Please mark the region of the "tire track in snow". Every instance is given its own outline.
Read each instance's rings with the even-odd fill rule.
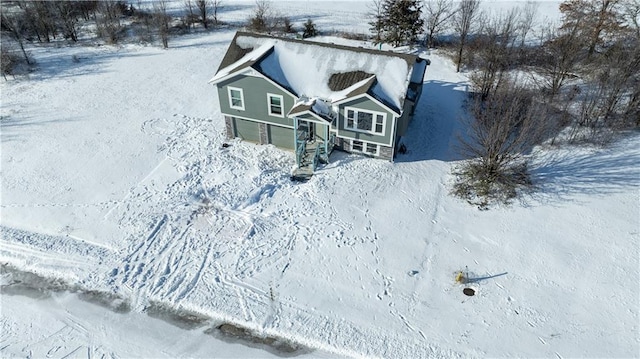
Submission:
[[[197,270],[195,276],[182,292],[180,293],[176,299],[176,301],[180,301],[188,295],[193,291],[195,287],[201,279],[205,271],[208,266],[207,265],[213,245],[210,243],[200,265]]]
[[[267,146],[258,148],[235,142],[228,149],[220,150],[218,145],[203,137],[207,131],[193,119],[187,119],[185,124],[176,125],[181,130],[171,132],[165,150],[168,156],[180,161],[178,170],[185,175],[162,189],[141,188],[126,206],[119,206],[121,228],[129,233],[131,244],[124,254],[129,260],[129,276],[123,286],[130,286],[141,305],[143,299],[158,299],[173,303],[180,302],[191,307],[202,307],[205,312],[219,311],[226,317],[245,318],[252,326],[261,323],[266,332],[278,332],[316,347],[331,347],[333,351],[345,350],[351,355],[383,354],[385,348],[374,343],[384,343],[390,340],[386,333],[371,330],[306,308],[290,298],[274,295],[274,301],[268,289],[269,277],[276,289],[296,264],[291,261],[302,257],[305,251],[313,251],[316,257],[329,259],[322,249],[329,245],[343,246],[361,257],[356,266],[365,266],[364,249],[374,257],[379,248],[377,233],[371,224],[366,236],[350,234],[355,228],[327,198],[320,198],[322,181],[313,180],[303,186],[295,186],[289,183],[286,173],[292,159]],[[364,342],[352,343],[350,338],[364,335],[373,338],[373,348],[364,347]],[[375,188],[367,188],[356,198],[364,203]],[[283,189],[292,199],[271,201]],[[423,348],[411,352],[420,355],[433,352]],[[161,226],[151,217],[160,218],[166,215],[167,219]],[[305,326],[304,337],[298,332],[300,324]],[[379,263],[379,259],[367,270],[374,271]],[[401,345],[414,348],[410,342]],[[370,216],[366,211],[358,216]],[[137,200],[146,197],[148,202]],[[382,283],[385,276],[380,274]]]
[[[184,239],[189,230],[189,227],[183,231],[174,241],[168,242],[172,244],[171,247],[165,245],[164,250],[170,251],[168,255],[161,258],[160,263],[155,267],[159,270],[161,266],[164,266],[164,270],[160,276],[159,275],[155,282],[151,294],[155,295],[159,294],[164,287],[163,285],[167,282],[167,278],[171,278],[171,283],[168,284],[169,288],[165,295],[170,295],[176,291],[184,280],[184,275],[181,275],[177,278],[171,276],[172,273],[176,273],[183,261],[187,246],[187,241]]]
[[[110,266],[117,254],[110,248],[73,236],[52,235],[21,230],[0,225],[0,256],[4,261],[18,263],[29,263],[35,272],[46,272],[50,275],[52,271],[70,280],[87,280],[101,273]],[[94,264],[87,267],[87,263]]]

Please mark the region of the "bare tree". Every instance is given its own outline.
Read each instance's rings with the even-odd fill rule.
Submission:
[[[194,6],[195,8],[194,0],[185,0],[184,2],[186,13],[186,18],[185,22],[190,30],[197,17],[194,12]]]
[[[269,0],[256,0],[256,7],[252,16],[249,20],[248,27],[251,30],[261,32],[265,32],[270,31],[273,27],[273,20],[275,17],[273,14],[271,3]]]
[[[577,28],[582,41],[584,42],[587,48],[587,59],[592,56],[597,46],[602,43],[604,34],[616,33],[620,28],[620,24],[622,15],[619,9],[620,0],[566,0],[560,6],[560,10],[563,15],[563,23],[562,28]]]
[[[28,1],[24,7],[27,16],[30,20],[30,25],[35,32],[40,42],[50,42],[51,38],[56,39],[56,29],[54,12],[52,4],[54,3],[46,1],[40,0],[38,1]]]
[[[637,116],[638,112],[640,79],[640,42],[636,41],[632,42],[621,40],[608,47],[603,57],[599,58],[594,67],[585,76],[586,85],[579,104],[579,111],[577,115],[577,122],[573,129],[570,140],[575,141],[587,140],[595,143],[604,144],[610,141],[616,132],[638,126],[640,122]]]
[[[222,0],[211,0],[211,6],[213,14],[213,20],[215,25],[218,25],[219,21],[218,16],[219,11],[222,9],[223,5],[223,4]]]
[[[24,12],[23,10],[8,12],[3,10],[0,16],[0,21],[2,32],[6,32],[9,36],[17,42],[23,55],[24,60],[28,65],[32,64],[30,57],[24,47],[24,42],[25,40],[24,35],[27,25]]]
[[[601,0],[599,3],[599,9],[597,9],[595,25],[592,31],[591,38],[589,42],[588,55],[590,56],[594,53],[596,46],[601,40],[601,34],[605,31],[609,31],[614,30],[620,26],[614,9],[620,0]]]
[[[492,93],[498,91],[508,76],[508,72],[515,61],[515,42],[517,38],[516,31],[518,26],[519,14],[519,9],[515,8],[505,14],[486,21],[486,25],[483,26],[484,31],[474,43],[475,47],[473,51],[470,50],[476,70],[472,73],[470,77],[475,89],[480,95],[481,99],[484,100]]]
[[[98,9],[98,0],[84,0],[78,2],[78,6],[80,13],[82,17],[85,21],[89,21],[93,17],[95,18],[97,7]]]
[[[70,39],[74,42],[77,42],[78,38],[77,27],[78,22],[78,18],[80,14],[80,7],[78,2],[64,1],[55,1],[53,3],[63,28],[64,37]]]
[[[530,91],[512,84],[503,88],[484,101],[477,97],[470,110],[473,116],[467,120],[469,132],[468,136],[460,139],[462,153],[469,159],[453,171],[457,178],[453,193],[485,209],[491,201],[506,202],[517,196],[517,189],[531,185],[527,168],[528,160],[524,155],[541,140],[544,130],[545,109],[535,102]]]
[[[97,31],[99,36],[108,42],[113,44],[117,43],[120,37],[123,27],[120,21],[120,17],[122,14],[122,6],[115,0],[105,0],[99,2],[98,11],[96,18]]]
[[[622,7],[623,7],[625,22],[634,30],[636,38],[640,38],[640,0],[623,0]]]
[[[208,23],[207,18],[208,14],[211,4],[211,0],[195,0],[199,13],[200,17],[200,19],[205,29],[209,28],[208,27]]]
[[[469,34],[478,16],[480,3],[480,0],[461,0],[453,18],[454,26],[459,36],[459,40],[456,61],[456,71],[459,72],[461,67],[463,51],[467,42]]]
[[[383,41],[383,25],[383,0],[373,0],[368,6],[369,10],[367,16],[372,20],[368,23],[371,25],[370,30],[374,35],[374,44],[381,44]]]
[[[545,40],[539,52],[540,60],[537,70],[542,76],[542,87],[552,101],[559,94],[562,87],[568,79],[576,77],[575,72],[580,61],[583,57],[582,44],[579,40],[578,30],[575,26],[572,28],[567,28],[559,30],[548,30],[544,36]]]
[[[292,22],[291,21],[289,17],[284,17],[283,20],[283,29],[285,33],[294,33],[296,32]]]
[[[168,48],[169,32],[169,24],[171,17],[167,13],[167,7],[166,0],[156,0],[153,4],[154,12],[153,16],[154,18],[154,22],[157,28],[164,48]]]
[[[518,26],[518,30],[521,41],[519,46],[524,47],[526,39],[533,26],[535,20],[539,5],[538,3],[533,1],[529,0],[523,7],[519,17]]]
[[[446,24],[455,14],[452,0],[433,0],[435,1],[426,0],[424,8],[425,10],[425,21],[427,36],[427,47],[434,47],[434,38],[442,31]]]
[[[8,48],[7,42],[0,42],[0,69],[2,73],[3,78],[7,81],[7,75],[14,75],[14,69],[19,62],[19,58]]]
[[[632,89],[631,93],[629,95],[629,99],[627,103],[627,107],[624,116],[631,121],[629,122],[634,124],[636,128],[640,127],[640,84],[636,79],[636,85]]]

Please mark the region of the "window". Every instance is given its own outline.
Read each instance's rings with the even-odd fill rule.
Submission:
[[[267,94],[268,106],[269,115],[274,116],[280,117],[284,117],[283,106],[283,96],[271,94]]]
[[[373,156],[377,156],[379,151],[379,145],[372,143],[365,142],[356,140],[353,140],[351,146],[351,150],[354,152],[358,152],[368,154]]]
[[[355,114],[353,110],[347,110],[347,128],[354,128]]]
[[[375,132],[378,133],[384,133],[384,116],[379,114],[377,114],[376,117],[376,125]]]
[[[345,108],[346,120],[345,128],[347,129],[381,135],[384,134],[386,114],[350,108]]]
[[[372,113],[364,112],[358,112],[356,128],[359,130],[367,131],[371,131],[372,129],[373,115]]]
[[[239,88],[228,87],[229,100],[230,106],[233,109],[244,110],[243,90]]]
[[[373,155],[377,155],[378,151],[378,144],[366,143],[366,153]]]

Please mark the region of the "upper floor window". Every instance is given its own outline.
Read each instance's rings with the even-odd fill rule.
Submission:
[[[228,87],[229,102],[231,109],[245,110],[244,104],[243,91],[241,88]]]
[[[377,134],[384,135],[386,114],[382,113],[358,109],[352,108],[345,108],[346,120],[345,128],[352,130]]]
[[[271,94],[267,94],[268,106],[269,115],[274,116],[280,117],[284,117],[283,104],[283,96],[279,95]]]

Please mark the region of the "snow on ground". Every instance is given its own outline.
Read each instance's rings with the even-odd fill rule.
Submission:
[[[99,358],[140,357],[157,358],[202,357],[251,358],[262,357],[277,358],[278,356],[257,345],[250,347],[241,344],[231,339],[222,339],[206,333],[202,329],[184,330],[163,320],[138,313],[117,313],[96,306],[67,293],[41,298],[35,298],[27,296],[3,295],[2,300],[3,308],[2,335],[0,339],[3,357],[60,358]],[[139,339],[134,333],[145,333],[144,342]]]
[[[176,329],[142,315],[154,303],[196,312],[220,322],[234,323],[268,336],[283,338],[318,351],[310,353],[360,357],[635,357],[640,349],[638,326],[640,152],[635,135],[607,149],[546,149],[534,171],[541,191],[510,207],[481,211],[448,195],[451,168],[460,160],[454,150],[466,80],[443,55],[431,53],[421,101],[405,142],[409,151],[394,163],[336,152],[308,183],[291,183],[288,175],[295,161],[292,153],[236,141],[222,149],[224,127],[214,88],[206,84],[217,68],[234,31],[226,30],[172,39],[169,51],[135,45],[31,49],[41,68],[28,78],[2,82],[2,186],[0,262],[127,299],[132,313],[114,314],[60,293],[41,301],[2,294],[2,328],[19,328],[2,337],[1,355],[29,356],[29,351],[61,357],[69,351],[52,352],[51,328],[80,320],[84,328],[103,325],[136,337],[137,348],[103,335],[99,328],[80,335],[64,332],[81,351],[102,350],[115,356],[175,356],[212,356],[204,347],[183,346],[167,339],[178,336],[188,343],[211,340],[203,331]],[[454,281],[456,271],[468,268],[476,295],[468,298]],[[273,353],[251,350],[237,355],[268,356]]]

